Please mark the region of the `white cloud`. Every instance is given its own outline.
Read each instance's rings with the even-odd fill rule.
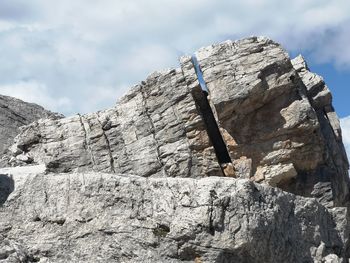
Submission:
[[[21,82],[11,85],[4,85],[0,86],[0,94],[5,95],[12,96],[28,102],[37,103],[47,108],[52,108],[55,112],[62,108],[71,108],[72,106],[71,101],[66,97],[54,97],[49,94],[47,87],[42,84],[35,82]]]
[[[350,116],[340,119],[341,127],[342,128],[343,142],[345,146],[347,153],[349,159],[350,155]]]
[[[2,0],[0,4],[0,86],[25,82],[41,83],[52,97],[69,97],[74,103],[71,108],[57,108],[57,104],[49,105],[50,109],[55,109],[66,114],[91,111],[98,105],[105,107],[112,104],[125,91],[125,85],[130,86],[145,78],[152,71],[176,66],[179,54],[194,52],[197,48],[230,38],[234,39],[251,35],[266,35],[282,43],[290,50],[309,50],[321,61],[332,61],[340,66],[350,68],[350,51],[348,47],[350,32],[350,2],[346,0],[327,1],[323,0],[298,0],[287,2],[272,0],[251,0],[241,1],[219,0],[106,0],[102,1],[86,0],[63,0],[59,1],[33,0],[29,2],[24,0]],[[104,94],[107,88],[109,96],[102,97],[98,103],[86,104],[92,94]]]
[[[0,21],[0,32],[9,30],[14,28],[14,25],[11,23],[7,21]]]

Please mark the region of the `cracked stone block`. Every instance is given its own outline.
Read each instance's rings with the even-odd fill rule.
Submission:
[[[89,170],[116,173],[125,173],[148,177],[186,177],[231,176],[279,185],[283,190],[303,196],[313,196],[328,206],[346,206],[349,202],[349,166],[342,141],[339,122],[331,103],[331,95],[322,78],[310,71],[302,57],[291,60],[283,48],[272,40],[262,37],[253,37],[235,41],[228,41],[200,49],[195,54],[209,94],[202,91],[191,56],[180,57],[180,68],[153,73],[146,80],[135,86],[110,109],[84,115],[55,120],[39,120],[23,128],[11,149],[13,164],[45,164],[50,172],[85,171]],[[297,176],[285,172],[282,185],[256,172],[260,166],[272,171],[279,165],[285,166],[293,165]],[[319,188],[317,183],[327,183],[324,187]]]
[[[216,113],[217,121],[223,133],[231,159],[237,171],[242,171],[241,157],[251,160],[251,170],[248,174],[259,181],[275,184],[274,180],[266,180],[259,174],[258,169],[270,166],[269,170],[274,170],[277,165],[293,165],[297,174],[293,176],[287,173],[282,188],[287,191],[306,196],[312,195],[316,183],[326,181],[330,182],[328,189],[324,189],[324,195],[331,191],[335,204],[343,206],[349,204],[349,180],[348,171],[349,167],[341,137],[341,133],[338,119],[331,104],[331,95],[322,78],[316,74],[310,72],[304,59],[300,56],[292,61],[281,46],[269,39],[262,37],[253,37],[236,41],[228,41],[203,48],[196,52],[197,59],[203,73],[203,78],[209,91],[211,104]],[[327,206],[332,206],[333,202],[329,202]]]

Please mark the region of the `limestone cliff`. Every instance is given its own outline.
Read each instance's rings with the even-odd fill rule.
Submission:
[[[195,53],[195,57],[181,57],[180,68],[153,73],[146,80],[135,86],[112,108],[94,113],[63,118],[41,119],[23,127],[10,148],[9,165],[22,167],[0,169],[1,196],[0,243],[0,259],[9,262],[157,262],[341,262],[350,257],[349,236],[349,164],[343,147],[339,122],[333,108],[331,95],[322,78],[311,72],[301,55],[292,61],[280,45],[266,38],[253,37],[237,41],[228,41],[201,49]]]

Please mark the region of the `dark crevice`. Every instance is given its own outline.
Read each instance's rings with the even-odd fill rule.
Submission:
[[[214,190],[210,190],[210,201],[208,213],[209,213],[209,232],[211,235],[215,235],[214,217],[213,212],[214,214],[214,201],[218,198],[217,194]]]
[[[9,196],[14,190],[14,181],[11,175],[0,174],[0,207],[5,203]]]
[[[192,56],[192,63],[195,69],[198,81],[199,81],[200,87],[196,88],[192,90],[192,95],[204,121],[209,138],[213,146],[219,163],[222,168],[227,164],[233,163],[232,162],[228,152],[227,148],[221,133],[208,99],[208,89],[203,78],[203,74],[197,61],[196,57]]]
[[[91,148],[88,138],[88,133],[84,124],[84,116],[78,114],[80,122],[84,136],[84,147],[86,151],[88,151],[89,156],[90,156],[92,167],[93,168],[94,168],[96,164],[92,149]],[[88,122],[87,124],[89,125]]]
[[[170,230],[169,226],[162,224],[158,225],[154,230],[153,228],[153,234],[158,237],[166,237],[167,235],[170,231]]]
[[[101,123],[101,122],[99,118],[98,114],[96,114],[96,118],[97,122],[101,125],[102,133],[105,140],[108,152],[109,157],[109,161],[111,172],[115,173],[116,172],[114,159],[113,155],[110,141],[105,131],[109,129],[110,129],[111,123],[109,119],[107,120],[105,121],[107,122]]]

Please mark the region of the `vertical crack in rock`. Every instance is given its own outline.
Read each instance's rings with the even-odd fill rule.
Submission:
[[[160,169],[162,169],[164,166],[163,161],[162,163],[161,158],[160,149],[159,151],[160,146],[158,144],[155,134],[156,129],[155,128],[154,124],[147,107],[147,96],[144,89],[145,89],[145,85],[142,84],[140,88],[141,93],[143,102],[143,106],[145,114],[151,126],[151,133],[153,137],[155,144],[157,159],[160,165]],[[168,177],[167,173],[165,169],[163,169],[163,170],[167,177]]]
[[[99,118],[98,114],[96,114],[96,119],[98,123],[99,123],[101,127],[102,133],[105,139],[108,152],[110,160],[110,166],[111,172],[115,173],[116,172],[115,167],[114,160],[110,143],[110,139],[109,141],[107,134],[105,133],[105,129],[103,124],[101,122]]]
[[[79,118],[83,133],[84,137],[84,146],[85,150],[87,150],[90,156],[93,168],[94,169],[96,162],[91,148],[90,145],[87,134],[87,131],[84,124],[84,117],[82,115],[78,114]]]
[[[210,191],[209,209],[209,211],[208,209],[209,217],[209,232],[211,235],[215,235],[214,217],[214,202],[218,197],[216,192],[214,191],[216,190],[211,190]]]
[[[192,55],[192,63],[195,69],[198,81],[200,84],[200,90],[196,89],[192,90],[192,94],[197,105],[203,118],[207,131],[210,140],[213,146],[220,166],[225,176],[234,176],[233,169],[227,169],[227,167],[233,168],[231,159],[228,152],[227,147],[221,133],[208,99],[209,92],[204,80],[201,70],[196,57]]]

